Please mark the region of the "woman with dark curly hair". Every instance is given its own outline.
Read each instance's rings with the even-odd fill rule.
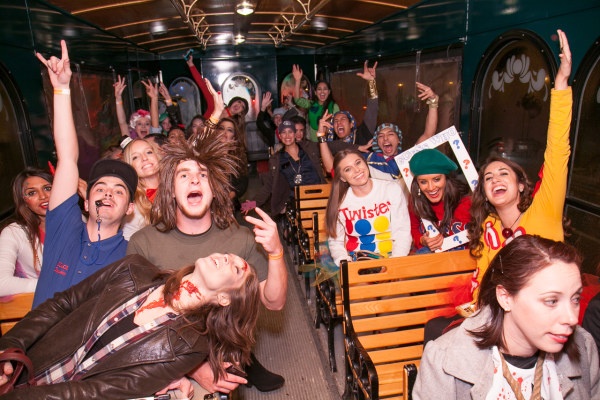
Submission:
[[[445,237],[451,236],[466,229],[470,219],[469,209],[471,205],[470,190],[467,184],[457,178],[454,171],[458,169],[457,165],[445,155],[436,149],[425,149],[415,154],[409,161],[410,170],[414,177],[411,186],[411,201],[409,207],[409,213],[411,220],[411,234],[418,253],[432,252],[441,248]],[[425,219],[432,223],[440,234],[430,235],[431,230],[424,226],[421,219]]]
[[[474,278],[480,281],[491,260],[498,251],[517,236],[525,234],[538,234],[553,240],[564,241],[563,222],[563,211],[566,192],[568,165],[570,153],[569,137],[572,111],[572,92],[568,82],[571,71],[571,54],[565,33],[558,29],[562,52],[560,56],[561,62],[551,94],[550,115],[546,149],[544,154],[543,177],[540,186],[533,199],[533,187],[522,167],[508,159],[496,157],[490,159],[480,168],[478,185],[473,194],[471,212],[472,222],[469,226],[470,252],[478,261]]]

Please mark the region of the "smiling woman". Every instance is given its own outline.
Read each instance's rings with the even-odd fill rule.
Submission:
[[[554,240],[564,240],[563,224],[563,210],[566,196],[568,165],[570,150],[569,137],[572,113],[572,92],[568,82],[571,71],[571,54],[565,33],[558,29],[562,52],[560,56],[561,62],[551,94],[550,117],[548,128],[547,144],[542,169],[543,179],[533,198],[534,189],[522,167],[513,161],[505,158],[497,157],[489,158],[480,168],[478,180],[479,184],[473,193],[471,212],[473,223],[469,225],[470,253],[478,259],[478,267],[474,277],[479,282],[491,260],[498,251],[516,237],[525,234],[538,234]]]
[[[361,153],[356,150],[342,150],[335,155],[333,163],[334,171],[331,194],[326,208],[326,226],[330,251],[336,265],[342,260],[352,260],[358,251],[362,250],[378,253],[385,257],[390,256],[394,257],[407,255],[411,246],[410,228],[407,205],[401,187],[396,182],[370,179],[369,169]]]
[[[27,168],[16,176],[13,182],[12,189],[15,212],[13,217],[0,233],[0,297],[20,293],[34,293],[41,267],[45,230],[45,218],[48,207],[48,202],[52,188],[53,177],[50,173],[34,168]]]
[[[135,139],[126,146],[123,155],[123,161],[133,166],[138,176],[138,183],[135,193],[134,199],[135,207],[134,212],[126,217],[123,227],[123,235],[127,241],[136,232],[149,224],[152,204],[156,196],[159,185],[159,164],[161,157],[161,153],[157,146],[152,141],[143,139]]]

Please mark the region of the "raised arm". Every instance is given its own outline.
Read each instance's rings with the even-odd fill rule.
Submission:
[[[438,114],[439,98],[432,89],[428,86],[418,82],[415,83],[419,92],[418,96],[420,100],[425,100],[429,108],[425,123],[425,128],[423,133],[417,140],[416,144],[423,142],[431,137],[436,133],[438,120]]]
[[[293,95],[295,99],[300,98],[300,90],[302,75],[303,77],[303,72],[299,65],[295,64],[294,64],[292,68],[292,74],[295,80],[294,90]]]
[[[117,118],[119,125],[120,131],[122,136],[130,136],[129,125],[128,125],[123,103],[122,94],[126,87],[125,78],[118,75],[117,80],[113,85],[115,93],[116,107]]]
[[[287,268],[285,262],[285,256],[283,247],[280,241],[276,223],[260,208],[256,208],[255,210],[261,219],[248,216],[245,217],[246,221],[254,225],[254,231],[256,243],[261,244],[268,255],[268,272],[267,279],[260,284],[261,294],[261,300],[267,309],[274,310],[281,310],[285,304],[287,292]]]
[[[369,90],[369,94],[367,102],[367,108],[364,115],[363,122],[369,131],[371,137],[376,128],[378,112],[378,94],[376,84],[376,74],[377,62],[375,62],[372,68],[368,68],[368,61],[365,61],[364,68],[362,73],[357,73],[358,76],[367,81]]]
[[[197,69],[194,64],[192,55],[189,55],[186,61],[191,73],[194,80],[198,86],[204,98],[207,103],[207,109],[203,115],[206,120],[211,116],[214,106],[213,98],[208,88],[204,79],[201,75]]]
[[[333,159],[334,157],[327,143],[326,137],[328,132],[332,127],[330,120],[332,116],[326,109],[321,120],[320,118],[317,134],[319,145],[320,154],[323,167],[326,173],[332,175],[333,165]]]
[[[163,97],[167,112],[171,121],[173,127],[178,126],[181,122],[178,115],[177,108],[178,110],[178,105],[173,103],[172,98],[169,91],[164,83],[160,82],[158,88],[159,92]]]
[[[66,42],[61,40],[62,55],[60,59],[52,55],[47,61],[40,53],[36,53],[36,57],[47,67],[50,80],[54,90],[53,102],[54,110],[53,132],[57,156],[57,162],[53,184],[53,190],[49,200],[49,210],[53,209],[77,192],[79,175],[77,162],[79,153],[77,137],[73,117],[69,85],[72,74]]]
[[[160,128],[158,106],[158,93],[159,95],[158,85],[152,83],[149,79],[146,83],[142,80],[141,82],[146,89],[146,93],[151,101],[150,107],[151,123],[152,128]]]

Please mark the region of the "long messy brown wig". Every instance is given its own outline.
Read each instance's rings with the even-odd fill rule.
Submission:
[[[225,229],[235,222],[232,201],[229,196],[229,192],[233,190],[230,181],[230,176],[238,176],[237,168],[238,162],[237,158],[230,153],[234,146],[222,142],[214,137],[214,130],[202,138],[191,137],[189,143],[182,138],[168,143],[164,146],[160,169],[160,188],[152,207],[151,222],[162,232],[168,232],[176,227],[176,215],[177,205],[174,197],[175,177],[177,167],[182,161],[193,160],[207,169],[210,187],[214,197],[210,206],[213,223],[221,229]]]

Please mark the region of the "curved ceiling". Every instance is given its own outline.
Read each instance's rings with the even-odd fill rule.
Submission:
[[[51,0],[46,2],[59,8],[112,34],[152,52],[160,54],[194,48],[206,49],[215,46],[236,44],[236,36],[241,35],[245,41],[240,45],[268,45],[280,48],[288,47],[314,49],[324,46],[369,26],[378,21],[411,7],[421,0],[132,0],[126,1],[104,0]],[[243,1],[250,3],[254,10],[252,14],[244,16],[236,13],[236,6]]]

